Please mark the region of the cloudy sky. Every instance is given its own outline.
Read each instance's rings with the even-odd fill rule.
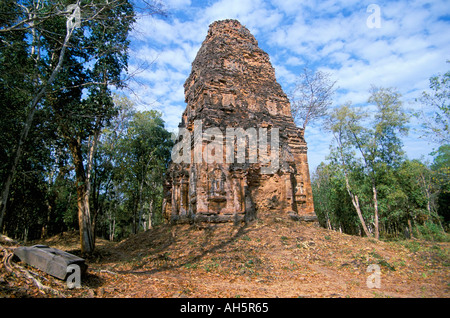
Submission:
[[[156,109],[162,112],[168,130],[175,131],[185,107],[183,85],[191,70],[191,64],[207,33],[208,27],[214,21],[228,18],[237,19],[248,28],[258,41],[261,48],[268,53],[276,72],[277,79],[287,94],[291,90],[297,77],[305,66],[330,73],[339,88],[334,100],[335,106],[351,100],[354,105],[364,106],[369,96],[368,90],[372,84],[385,87],[395,87],[401,92],[405,106],[411,108],[417,107],[413,102],[429,85],[429,77],[446,72],[450,67],[445,61],[450,59],[450,4],[449,0],[417,1],[405,1],[348,0],[342,1],[258,0],[161,0],[167,10],[168,17],[154,16],[141,17],[136,24],[131,40],[131,55],[129,71],[135,74],[130,96],[136,101],[138,109]],[[331,139],[318,124],[307,126],[306,137],[311,172],[328,155]],[[408,137],[404,138],[404,147],[410,160],[428,155],[435,146],[420,138],[413,128]],[[411,128],[416,126],[413,120]]]

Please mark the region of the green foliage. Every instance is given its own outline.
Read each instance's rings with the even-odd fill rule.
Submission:
[[[0,231],[16,238],[32,239],[75,228],[79,225],[77,201],[80,197],[80,186],[88,190],[90,211],[98,234],[113,239],[115,234],[124,236],[131,232],[130,224],[138,219],[131,211],[154,211],[154,222],[160,221],[161,185],[171,143],[160,114],[155,112],[134,112],[131,103],[125,98],[113,98],[111,87],[121,88],[125,86],[129,44],[128,35],[135,20],[134,8],[130,1],[83,0],[78,3],[81,23],[74,28],[69,28],[67,7],[74,2],[69,0],[33,1],[18,1],[6,0],[0,2],[0,97],[2,101],[0,129],[0,177],[2,181],[2,200],[0,206],[8,213],[1,213],[0,222],[4,224]],[[148,2],[149,13],[161,13],[160,7]],[[140,169],[143,162],[147,163],[145,172]],[[144,186],[135,192],[138,181]],[[4,193],[9,193],[8,200],[3,201]],[[34,18],[29,21],[27,11]]]
[[[439,186],[434,183],[434,170],[417,160],[406,160],[397,167],[388,169],[377,178],[378,186],[378,199],[380,214],[380,236],[386,238],[407,237],[411,236],[438,241],[447,240],[448,236],[443,229],[444,216],[440,212],[441,205],[439,199],[441,191]],[[362,232],[348,194],[345,190],[345,182],[338,166],[332,163],[327,164],[322,163],[317,169],[312,178],[312,184],[315,208],[320,224],[331,229],[342,231],[348,234],[358,234]],[[363,209],[363,216],[370,221],[372,195],[369,178],[356,178],[354,173],[351,178],[361,203],[369,208]]]
[[[445,72],[447,73],[437,75],[430,78],[430,91],[428,92],[424,91],[421,97],[415,100],[421,104],[421,109],[414,114],[421,120],[424,134],[428,139],[440,145],[450,144],[449,136],[450,136],[449,126],[450,122],[450,71]]]
[[[330,229],[339,230],[349,234],[359,234],[358,219],[353,210],[351,201],[346,191],[344,178],[336,165],[332,164],[328,165],[321,163],[312,177],[312,184],[315,212],[321,225]]]
[[[430,220],[427,220],[424,224],[420,224],[416,226],[415,231],[415,236],[422,239],[433,241],[438,241],[449,242],[450,240],[450,236],[446,232],[442,230],[442,227],[438,224]]]
[[[446,236],[443,228],[448,222],[449,165],[450,161],[448,144],[441,146],[437,152],[434,163],[429,166],[417,160],[409,160],[405,158],[400,137],[407,133],[408,118],[403,111],[399,93],[394,89],[372,87],[369,102],[377,109],[372,117],[361,109],[352,107],[350,103],[334,109],[327,120],[326,128],[333,133],[335,141],[331,148],[328,164],[322,163],[312,177],[312,186],[316,213],[322,226],[352,234],[361,234],[365,223],[370,233],[379,232],[382,237],[409,237],[413,235],[444,240]],[[357,219],[355,209],[362,216]]]
[[[392,88],[379,88],[372,86],[371,91],[371,95],[368,102],[374,104],[377,108],[377,112],[375,113],[374,126],[373,130],[368,130],[368,134],[374,139],[368,141],[368,144],[364,146],[369,149],[365,150],[370,154],[370,160],[374,161],[372,165],[378,163],[389,165],[394,165],[401,161],[403,155],[402,144],[399,136],[408,134],[408,129],[406,125],[409,120],[402,107],[401,96],[399,92]]]
[[[444,220],[445,226],[448,228],[450,224],[450,145],[446,144],[439,147],[439,148],[436,152],[436,156],[433,163],[431,167],[432,171],[433,171],[432,180],[438,190],[437,199],[437,211],[438,215],[442,216]]]
[[[95,210],[102,212],[97,215],[97,230],[105,237],[112,239],[120,239],[138,231],[148,229],[150,220],[153,226],[162,223],[162,185],[165,171],[169,162],[172,143],[169,132],[164,128],[164,123],[159,112],[153,111],[137,112],[133,110],[133,105],[126,97],[114,96],[115,103],[118,108],[118,114],[104,130],[96,154],[93,181],[94,191],[93,195]]]

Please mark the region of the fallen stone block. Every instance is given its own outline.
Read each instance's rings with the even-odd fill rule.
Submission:
[[[87,266],[84,259],[64,251],[44,245],[36,245],[29,247],[19,247],[14,250],[14,255],[18,257],[22,261],[47,273],[64,281],[67,278],[69,265],[78,265],[82,274],[86,273]]]

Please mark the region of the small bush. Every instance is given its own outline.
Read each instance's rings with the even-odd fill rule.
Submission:
[[[426,240],[444,242],[449,242],[450,238],[448,234],[442,229],[442,227],[437,224],[430,221],[426,221],[423,225],[417,225],[416,228],[416,233],[415,233],[418,238],[421,238]]]

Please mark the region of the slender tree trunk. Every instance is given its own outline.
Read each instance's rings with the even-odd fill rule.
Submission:
[[[407,223],[408,223],[409,235],[410,237],[408,238],[414,238],[413,233],[411,218],[408,218]]]
[[[9,195],[10,188],[13,180],[23,151],[23,147],[28,134],[31,127],[34,116],[37,106],[38,101],[42,98],[44,92],[42,89],[41,92],[34,98],[29,112],[23,128],[21,132],[15,153],[13,163],[10,169],[9,169],[7,177],[2,189],[2,193],[0,205],[1,205],[0,222],[0,232],[3,225],[4,216],[6,212],[6,208]]]
[[[153,207],[153,200],[152,198],[149,205],[149,209],[148,224],[148,228],[149,230],[152,229],[153,226],[152,225]]]
[[[138,206],[137,208],[138,210],[138,218],[136,234],[138,232],[142,223],[143,207],[142,201],[142,197],[144,181],[144,177],[143,176],[139,186]],[[145,224],[144,226],[144,231],[145,229]]]
[[[431,203],[430,186],[430,182],[427,182],[427,181],[423,173],[421,173],[420,176],[420,181],[418,182],[422,183],[423,188],[427,199],[427,210],[429,215],[431,216]]]
[[[133,217],[132,228],[132,232],[133,234],[137,234],[138,222],[137,217],[138,219],[138,198],[134,198],[133,207]]]
[[[89,254],[93,252],[95,245],[94,241],[94,237],[91,219],[90,213],[89,200],[89,194],[86,190],[86,186],[77,186],[78,204],[78,216],[80,235],[80,240],[81,250],[82,254]],[[77,182],[81,182],[82,179],[77,178]]]
[[[358,196],[353,194],[351,191],[347,175],[344,173],[346,184],[346,188],[351,198],[353,204],[355,208],[360,221],[366,236],[371,237],[372,237],[372,235],[368,229],[366,225],[360,208]]]
[[[83,163],[80,140],[71,139],[69,146],[73,159],[76,175],[76,180],[78,215],[80,238],[81,252],[84,254],[92,253],[94,249],[94,240],[91,219],[89,201],[90,182],[86,174]]]
[[[112,222],[112,226],[110,232],[110,241],[114,241],[115,231],[115,217],[113,217]]]
[[[375,235],[375,239],[379,240],[379,230],[378,213],[378,209],[377,192],[376,187],[374,182],[373,181],[372,187],[373,193],[374,211],[374,219]]]
[[[2,230],[4,217],[10,189],[10,187],[15,175],[19,161],[23,151],[23,144],[24,144],[30,129],[38,105],[42,98],[46,93],[47,89],[53,82],[61,70],[66,49],[73,33],[73,28],[67,29],[66,35],[59,56],[58,61],[49,78],[40,88],[36,90],[36,94],[31,102],[28,114],[20,135],[13,163],[8,172],[5,184],[3,184],[0,204],[1,208],[0,217],[0,233]],[[34,23],[31,27],[33,35],[33,42],[38,42],[36,38]],[[40,55],[34,44],[32,47],[33,52],[37,51],[39,57]]]
[[[328,213],[327,211],[326,214],[326,220],[327,228],[330,230],[332,230],[332,228],[330,220]]]
[[[365,233],[367,237],[373,237],[366,225],[361,211],[358,197],[352,193],[347,174],[346,166],[347,168],[347,166],[343,152],[343,146],[339,137],[335,135],[335,138],[338,143],[340,152],[343,169],[345,179],[346,187],[348,193],[351,198],[353,206],[355,207],[357,214],[362,226]]]

